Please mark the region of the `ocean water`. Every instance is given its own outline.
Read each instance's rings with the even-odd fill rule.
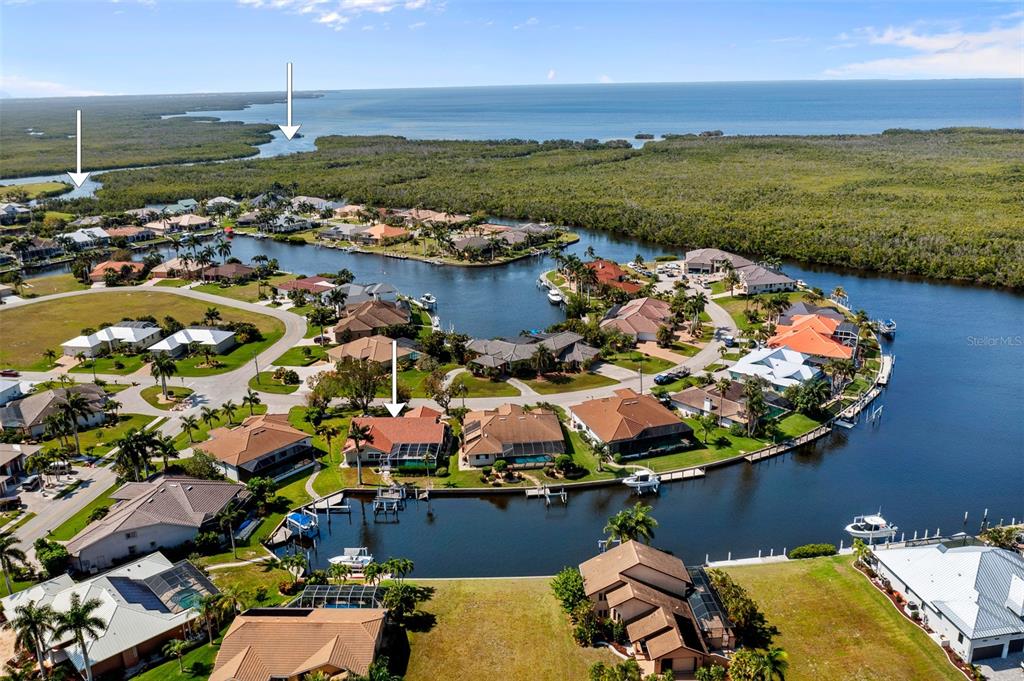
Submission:
[[[1024,127],[1024,82],[1013,79],[975,79],[916,81],[825,81],[564,85],[341,91],[320,92],[317,99],[294,99],[294,119],[304,135],[289,142],[277,131],[274,141],[260,147],[261,157],[312,150],[316,137],[334,134],[389,134],[421,139],[631,139],[638,133],[660,135],[720,130],[727,134],[819,134],[876,133],[891,128],[931,129],[954,126]],[[201,112],[227,120],[279,124],[285,121],[285,104],[255,105],[241,111]]]

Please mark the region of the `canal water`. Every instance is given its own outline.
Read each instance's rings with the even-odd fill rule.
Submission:
[[[659,496],[648,499],[660,524],[654,542],[692,561],[754,555],[810,542],[847,540],[841,528],[857,514],[879,511],[909,533],[975,531],[986,508],[991,520],[1024,518],[1024,345],[1024,297],[1010,292],[922,280],[902,279],[788,264],[785,271],[827,291],[840,284],[848,291],[853,308],[864,308],[875,318],[896,318],[899,333],[886,349],[897,357],[892,384],[876,402],[884,407],[880,424],[842,431],[797,452],[755,465],[742,464],[711,471],[705,479],[664,485]],[[570,492],[568,505],[548,508],[540,501],[516,496],[436,499],[429,505],[413,502],[395,524],[374,523],[368,504],[365,522],[357,501],[353,517],[336,516],[325,530],[313,560],[319,566],[348,546],[367,546],[377,557],[404,556],[415,559],[419,576],[545,575],[593,554],[607,517],[633,501],[624,488]],[[389,281],[413,296],[429,291],[437,295],[442,323],[477,336],[509,335],[559,321],[561,314],[534,285],[538,275],[552,264],[542,256],[494,268],[457,268],[236,236],[233,253],[246,262],[259,252],[278,259],[283,269],[309,274],[349,267],[360,281]],[[582,255],[589,245],[601,256],[620,261],[657,255],[665,249],[604,233],[580,230],[581,241],[568,250]]]

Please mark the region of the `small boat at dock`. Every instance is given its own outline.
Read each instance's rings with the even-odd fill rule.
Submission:
[[[348,567],[361,570],[373,561],[374,555],[370,554],[367,547],[359,547],[357,548],[345,548],[341,555],[329,558],[328,562],[333,565],[344,565]]]
[[[878,332],[884,336],[889,337],[895,336],[897,326],[895,320],[891,319],[884,320],[877,320],[875,323]]]
[[[890,540],[895,536],[898,528],[894,525],[889,524],[880,514],[856,516],[853,521],[845,527],[845,531],[853,537],[872,541],[877,539]]]
[[[563,303],[564,299],[560,292],[556,290],[550,290],[547,295],[549,302],[554,305],[559,305]]]
[[[437,303],[437,300],[435,296],[428,291],[421,296],[420,301],[423,307],[428,310],[431,310],[435,308]]]
[[[647,492],[657,492],[660,482],[659,476],[651,470],[642,468],[631,475],[623,479],[623,483],[632,489],[636,494],[641,495]]]

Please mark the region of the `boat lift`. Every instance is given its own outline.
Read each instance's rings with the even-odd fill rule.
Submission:
[[[525,490],[527,498],[543,498],[545,502],[546,506],[550,506],[553,501],[561,501],[562,505],[567,505],[567,500],[568,496],[566,490],[563,488],[559,490],[551,490],[549,486],[545,485],[533,488],[529,488]]]

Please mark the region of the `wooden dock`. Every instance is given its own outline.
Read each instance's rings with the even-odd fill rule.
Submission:
[[[694,468],[665,474],[659,474],[660,480],[664,482],[671,481],[677,481],[700,478],[706,476],[706,470],[703,468]]]

